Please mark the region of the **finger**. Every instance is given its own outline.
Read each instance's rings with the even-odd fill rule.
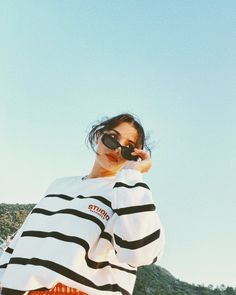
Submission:
[[[150,160],[150,157],[146,154],[137,153],[133,152],[132,154],[133,156],[137,156],[143,161],[145,161],[148,160],[146,161]]]
[[[135,148],[134,150],[137,154],[138,155],[143,158],[145,159],[149,159],[150,157],[150,153],[147,151],[141,149],[137,149]]]
[[[148,152],[142,149],[138,149],[134,148],[134,151],[138,153],[144,154],[148,154]]]

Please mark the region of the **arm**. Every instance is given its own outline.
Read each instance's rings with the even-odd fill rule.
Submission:
[[[3,277],[8,264],[16,245],[24,230],[27,225],[29,218],[28,218],[34,208],[38,206],[39,202],[31,211],[26,218],[21,226],[16,233],[15,233],[10,237],[10,241],[7,243],[5,245],[2,250],[3,250],[2,253],[0,251],[0,291]],[[47,195],[50,190],[55,183],[56,183],[57,179],[53,181],[47,189],[44,195]],[[42,200],[44,198],[43,196]]]
[[[0,290],[1,288],[1,284],[4,273],[7,266],[14,250],[15,246],[23,231],[26,223],[27,221],[27,216],[25,220],[18,231],[13,234],[10,238],[10,241],[6,243],[2,250],[4,251],[0,254]]]
[[[143,181],[143,177],[141,172],[135,169],[130,168],[130,165],[121,170],[117,173],[116,182],[113,188],[113,194],[112,207],[114,211],[113,220],[113,245],[118,259],[121,262],[127,263],[135,267],[151,264],[159,261],[160,257],[162,256],[165,242],[164,230],[157,213],[155,205],[152,198],[152,194],[148,186]]]

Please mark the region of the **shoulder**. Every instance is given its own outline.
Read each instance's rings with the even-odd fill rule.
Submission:
[[[50,193],[56,189],[61,189],[68,186],[81,179],[82,176],[63,176],[65,177],[60,177],[53,180],[47,189],[45,193],[45,194],[49,194]]]

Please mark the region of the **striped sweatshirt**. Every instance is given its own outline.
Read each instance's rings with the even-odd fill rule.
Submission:
[[[162,255],[165,242],[164,230],[157,213],[150,189],[143,179],[142,173],[136,169],[123,168],[114,176],[83,179],[81,176],[74,176],[59,178],[53,181],[42,198],[29,214],[22,225],[0,257],[0,284],[2,288],[1,295],[26,295],[31,290],[47,290],[52,288],[59,282],[71,287],[76,288],[91,295],[131,295],[134,287],[137,270],[139,266],[157,263]]]

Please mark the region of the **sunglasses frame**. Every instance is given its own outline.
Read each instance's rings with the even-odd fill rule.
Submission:
[[[105,133],[103,133],[101,139],[102,143],[107,147],[112,150],[114,150],[118,148],[119,147],[121,147],[121,154],[124,159],[129,160],[137,161],[139,157],[140,156],[134,156],[130,154],[134,151],[134,148],[130,148],[130,147],[123,146],[114,138],[109,134]]]

